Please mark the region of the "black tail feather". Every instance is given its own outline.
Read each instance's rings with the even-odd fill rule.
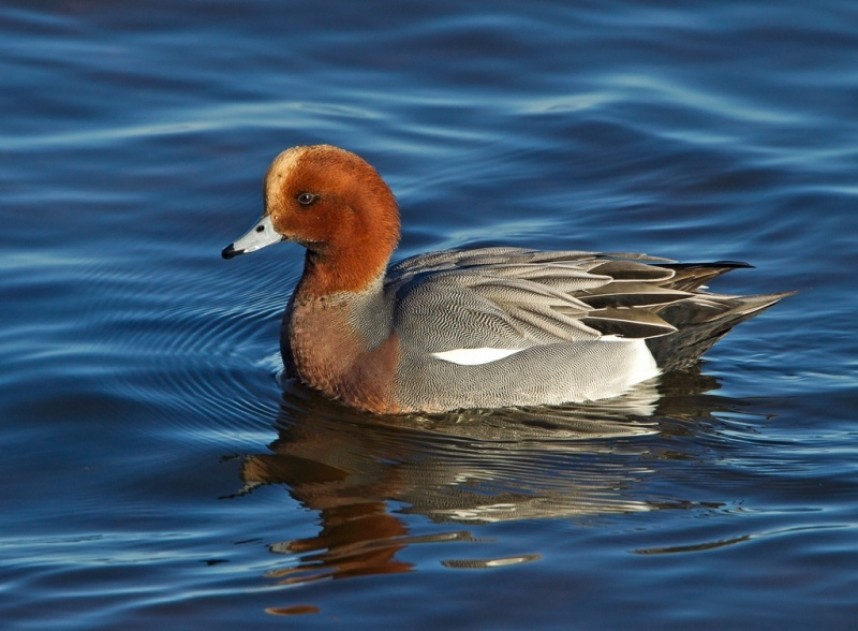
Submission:
[[[751,318],[796,292],[784,292],[772,294],[752,296],[730,296],[701,294],[691,299],[667,305],[657,310],[658,315],[678,329],[676,333],[660,337],[648,339],[647,343],[659,366],[665,371],[685,369],[697,361],[701,355],[738,324]]]

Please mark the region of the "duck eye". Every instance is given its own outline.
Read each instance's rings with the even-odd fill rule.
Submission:
[[[307,192],[300,192],[296,197],[297,202],[304,206],[308,206],[314,203],[318,197],[317,195]]]

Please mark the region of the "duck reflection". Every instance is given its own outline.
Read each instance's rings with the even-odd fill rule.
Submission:
[[[427,416],[371,416],[335,405],[292,383],[286,384],[277,423],[279,437],[269,447],[269,452],[244,456],[241,471],[244,495],[260,485],[283,484],[294,499],[320,515],[321,530],[313,537],[271,544],[270,551],[298,557],[298,563],[269,574],[285,583],[301,583],[325,579],[407,572],[412,564],[396,558],[401,549],[419,543],[475,539],[463,525],[514,520],[587,516],[661,509],[667,505],[636,498],[635,488],[664,454],[656,454],[659,436],[686,433],[725,405],[725,399],[702,393],[717,388],[715,380],[695,372],[671,376],[658,384],[644,384],[623,398],[591,405],[546,408],[475,411]],[[507,558],[448,560],[447,567],[491,567],[531,561],[539,557],[536,553]],[[424,536],[411,535],[406,523],[409,514],[421,515],[452,528]]]

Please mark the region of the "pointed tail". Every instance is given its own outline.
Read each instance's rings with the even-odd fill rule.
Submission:
[[[658,364],[664,371],[681,370],[695,363],[701,355],[738,324],[755,316],[785,298],[797,292],[783,292],[771,294],[751,296],[729,296],[713,294],[699,294],[689,299],[666,305],[657,311],[658,315],[678,329],[676,333],[666,336],[648,339],[647,343]]]

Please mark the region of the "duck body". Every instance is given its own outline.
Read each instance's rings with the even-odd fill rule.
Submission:
[[[568,251],[551,252],[502,247],[444,251],[414,256],[387,268],[399,237],[399,216],[395,198],[376,171],[357,155],[329,145],[290,148],[275,159],[265,179],[266,212],[249,233],[223,250],[225,259],[288,239],[307,247],[304,273],[284,313],[280,343],[286,374],[345,404],[375,413],[435,412],[465,408],[490,408],[589,401],[622,395],[635,384],[691,364],[734,325],[780,300],[785,294],[743,297],[704,293],[699,288],[711,278],[746,264],[729,262],[682,264],[641,254]]]

